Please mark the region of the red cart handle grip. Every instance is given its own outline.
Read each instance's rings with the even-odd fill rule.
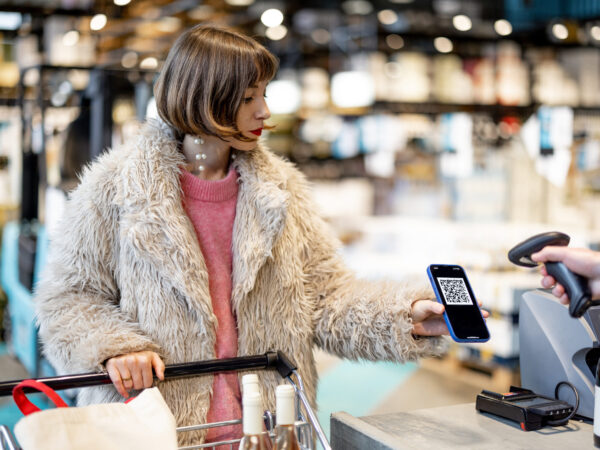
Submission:
[[[23,391],[23,388],[28,387],[39,391],[45,394],[53,402],[56,407],[68,407],[64,400],[52,389],[43,383],[31,379],[20,381],[20,383],[12,390],[13,399],[20,410],[25,416],[41,410],[29,400]]]

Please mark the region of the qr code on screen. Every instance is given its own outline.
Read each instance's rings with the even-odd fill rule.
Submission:
[[[452,305],[471,305],[472,301],[470,297],[464,280],[460,278],[438,278],[442,292],[447,304]]]

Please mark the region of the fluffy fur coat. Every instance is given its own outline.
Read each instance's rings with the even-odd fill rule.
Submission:
[[[158,351],[166,364],[213,359],[217,321],[212,311],[206,266],[192,225],[183,208],[179,175],[184,160],[171,130],[161,122],[149,121],[129,148],[104,154],[86,170],[77,189],[72,193],[60,228],[51,238],[49,260],[35,296],[40,332],[46,357],[62,373],[100,371],[108,358],[125,353],[146,350]],[[338,244],[322,220],[316,216],[303,175],[287,162],[259,147],[251,152],[238,152],[233,163],[239,174],[239,192],[233,235],[232,305],[237,318],[239,334],[239,355],[261,354],[270,350],[282,350],[297,364],[310,400],[315,403],[317,377],[313,355],[314,344],[344,358],[403,361],[440,352],[440,338],[414,338],[411,334],[411,303],[418,299],[431,298],[431,290],[397,283],[359,281],[345,268],[337,252]],[[211,394],[212,375],[158,383],[180,426],[205,422]],[[112,386],[82,389],[78,402],[84,404],[122,400]],[[265,407],[274,411],[274,390],[281,381],[275,371],[259,371]]]

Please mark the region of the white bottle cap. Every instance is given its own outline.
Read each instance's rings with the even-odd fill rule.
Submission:
[[[249,393],[255,392],[260,394],[259,383],[257,374],[247,374],[242,377],[242,395],[246,396],[245,395]]]
[[[262,433],[263,429],[263,409],[261,395],[257,392],[244,394],[242,401],[243,407],[243,431],[244,435],[254,435]]]
[[[289,384],[283,384],[276,387],[276,420],[278,425],[293,425],[295,422],[295,389]]]

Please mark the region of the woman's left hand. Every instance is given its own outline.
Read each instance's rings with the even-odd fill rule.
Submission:
[[[427,300],[417,300],[412,305],[412,314],[413,328],[412,332],[414,335],[429,336],[448,335],[449,332],[443,316],[444,306],[437,301]],[[481,310],[484,318],[489,317],[489,312],[485,310]],[[481,307],[481,302],[478,303]]]

